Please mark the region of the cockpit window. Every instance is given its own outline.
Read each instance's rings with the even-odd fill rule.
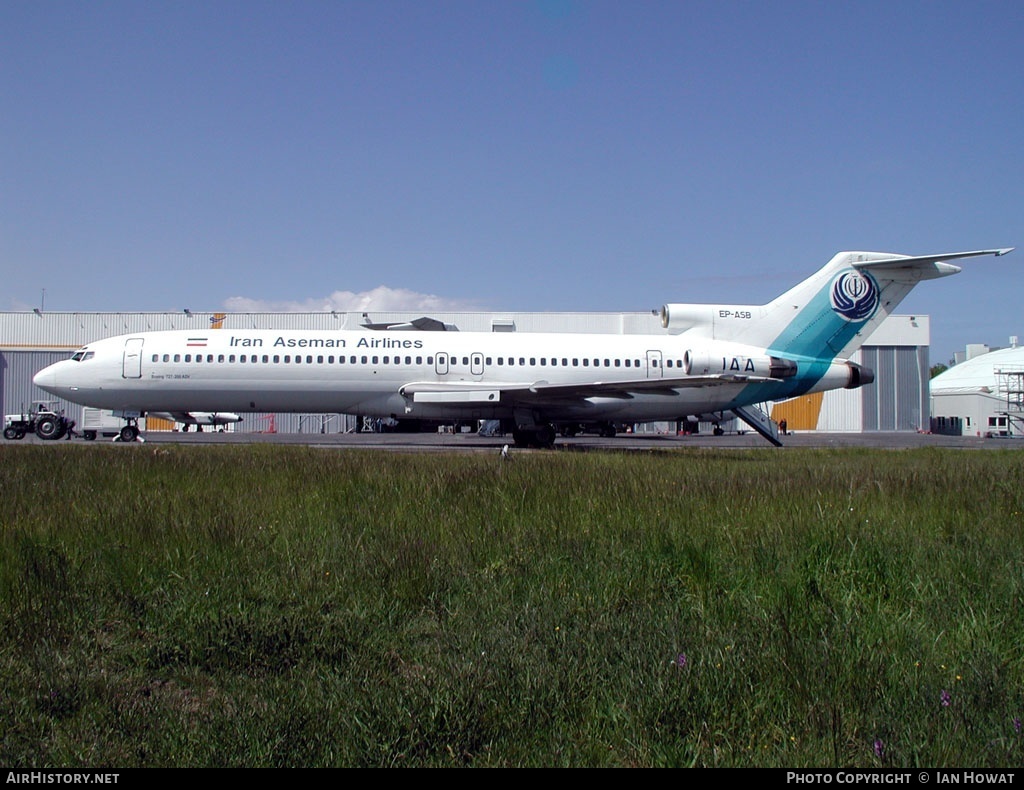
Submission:
[[[72,355],[71,360],[80,362],[89,360],[95,357],[95,352],[84,349],[81,349]]]

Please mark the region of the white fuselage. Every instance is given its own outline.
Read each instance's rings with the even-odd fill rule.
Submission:
[[[373,332],[335,331],[216,330],[202,335],[186,331],[164,331],[121,336],[90,343],[72,357],[40,371],[35,380],[40,387],[71,401],[105,409],[139,411],[318,412],[434,419],[509,419],[517,409],[535,410],[540,421],[603,420],[645,421],[681,418],[734,406],[748,382],[676,387],[669,384],[686,377],[686,355],[702,359],[706,374],[709,358],[720,371],[767,378],[765,351],[733,344],[665,335],[522,334],[396,331]],[[626,393],[616,382],[640,382],[637,391]],[[791,388],[780,384],[772,390],[782,396]],[[606,396],[599,388],[612,384]]]

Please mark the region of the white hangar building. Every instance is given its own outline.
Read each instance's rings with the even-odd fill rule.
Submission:
[[[990,351],[985,347],[969,346],[966,360],[943,372],[931,381],[932,432],[950,435],[1001,437],[1024,437],[1024,348],[1016,347],[1016,338],[1011,338],[1011,347]]]
[[[17,412],[35,400],[51,400],[51,396],[32,385],[33,374],[50,363],[65,358],[87,342],[127,333],[167,329],[328,329],[362,332],[397,324],[412,331],[539,332],[607,333],[669,335],[656,313],[436,313],[426,320],[421,313],[383,312],[263,313],[182,312],[178,313],[112,313],[48,312],[38,311],[0,313],[0,406],[5,414]],[[786,420],[789,431],[863,432],[878,431],[916,432],[929,429],[929,320],[927,316],[890,315],[851,359],[875,371],[875,383],[856,390],[836,390],[763,406],[775,421]],[[331,433],[354,430],[358,426],[355,415],[289,414],[245,414],[235,430],[245,432]],[[66,414],[81,425],[81,406],[62,402]],[[175,426],[150,420],[148,430],[170,430]],[[673,431],[676,425],[650,425],[646,430]]]

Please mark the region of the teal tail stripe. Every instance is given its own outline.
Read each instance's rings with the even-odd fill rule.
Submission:
[[[844,320],[832,306],[830,295],[831,285],[821,290],[769,346],[771,352],[784,356],[814,359],[831,359],[851,341],[866,323],[872,319],[876,311],[860,320]]]
[[[797,315],[769,345],[768,352],[772,355],[796,361],[800,369],[797,376],[780,384],[753,384],[743,389],[735,403],[739,405],[744,403],[786,399],[804,394],[813,388],[827,372],[836,354],[845,347],[873,317],[873,313],[862,320],[846,321],[833,309],[830,296],[832,281],[827,285]]]

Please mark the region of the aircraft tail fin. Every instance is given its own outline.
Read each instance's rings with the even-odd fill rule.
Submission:
[[[764,348],[783,357],[823,359],[848,358],[895,308],[918,282],[959,273],[962,269],[949,261],[987,255],[1002,256],[1014,248],[1003,248],[964,252],[917,256],[872,252],[840,252],[814,274],[765,305],[739,308],[713,305],[667,305],[662,308],[662,321],[665,328],[696,329],[717,340],[726,340]]]
[[[769,347],[779,352],[819,358],[849,358],[919,282],[960,273],[962,268],[948,261],[987,255],[1004,255],[1013,248],[919,256],[909,256],[864,252],[840,252],[819,272],[766,306],[778,329],[776,336],[767,338]]]

